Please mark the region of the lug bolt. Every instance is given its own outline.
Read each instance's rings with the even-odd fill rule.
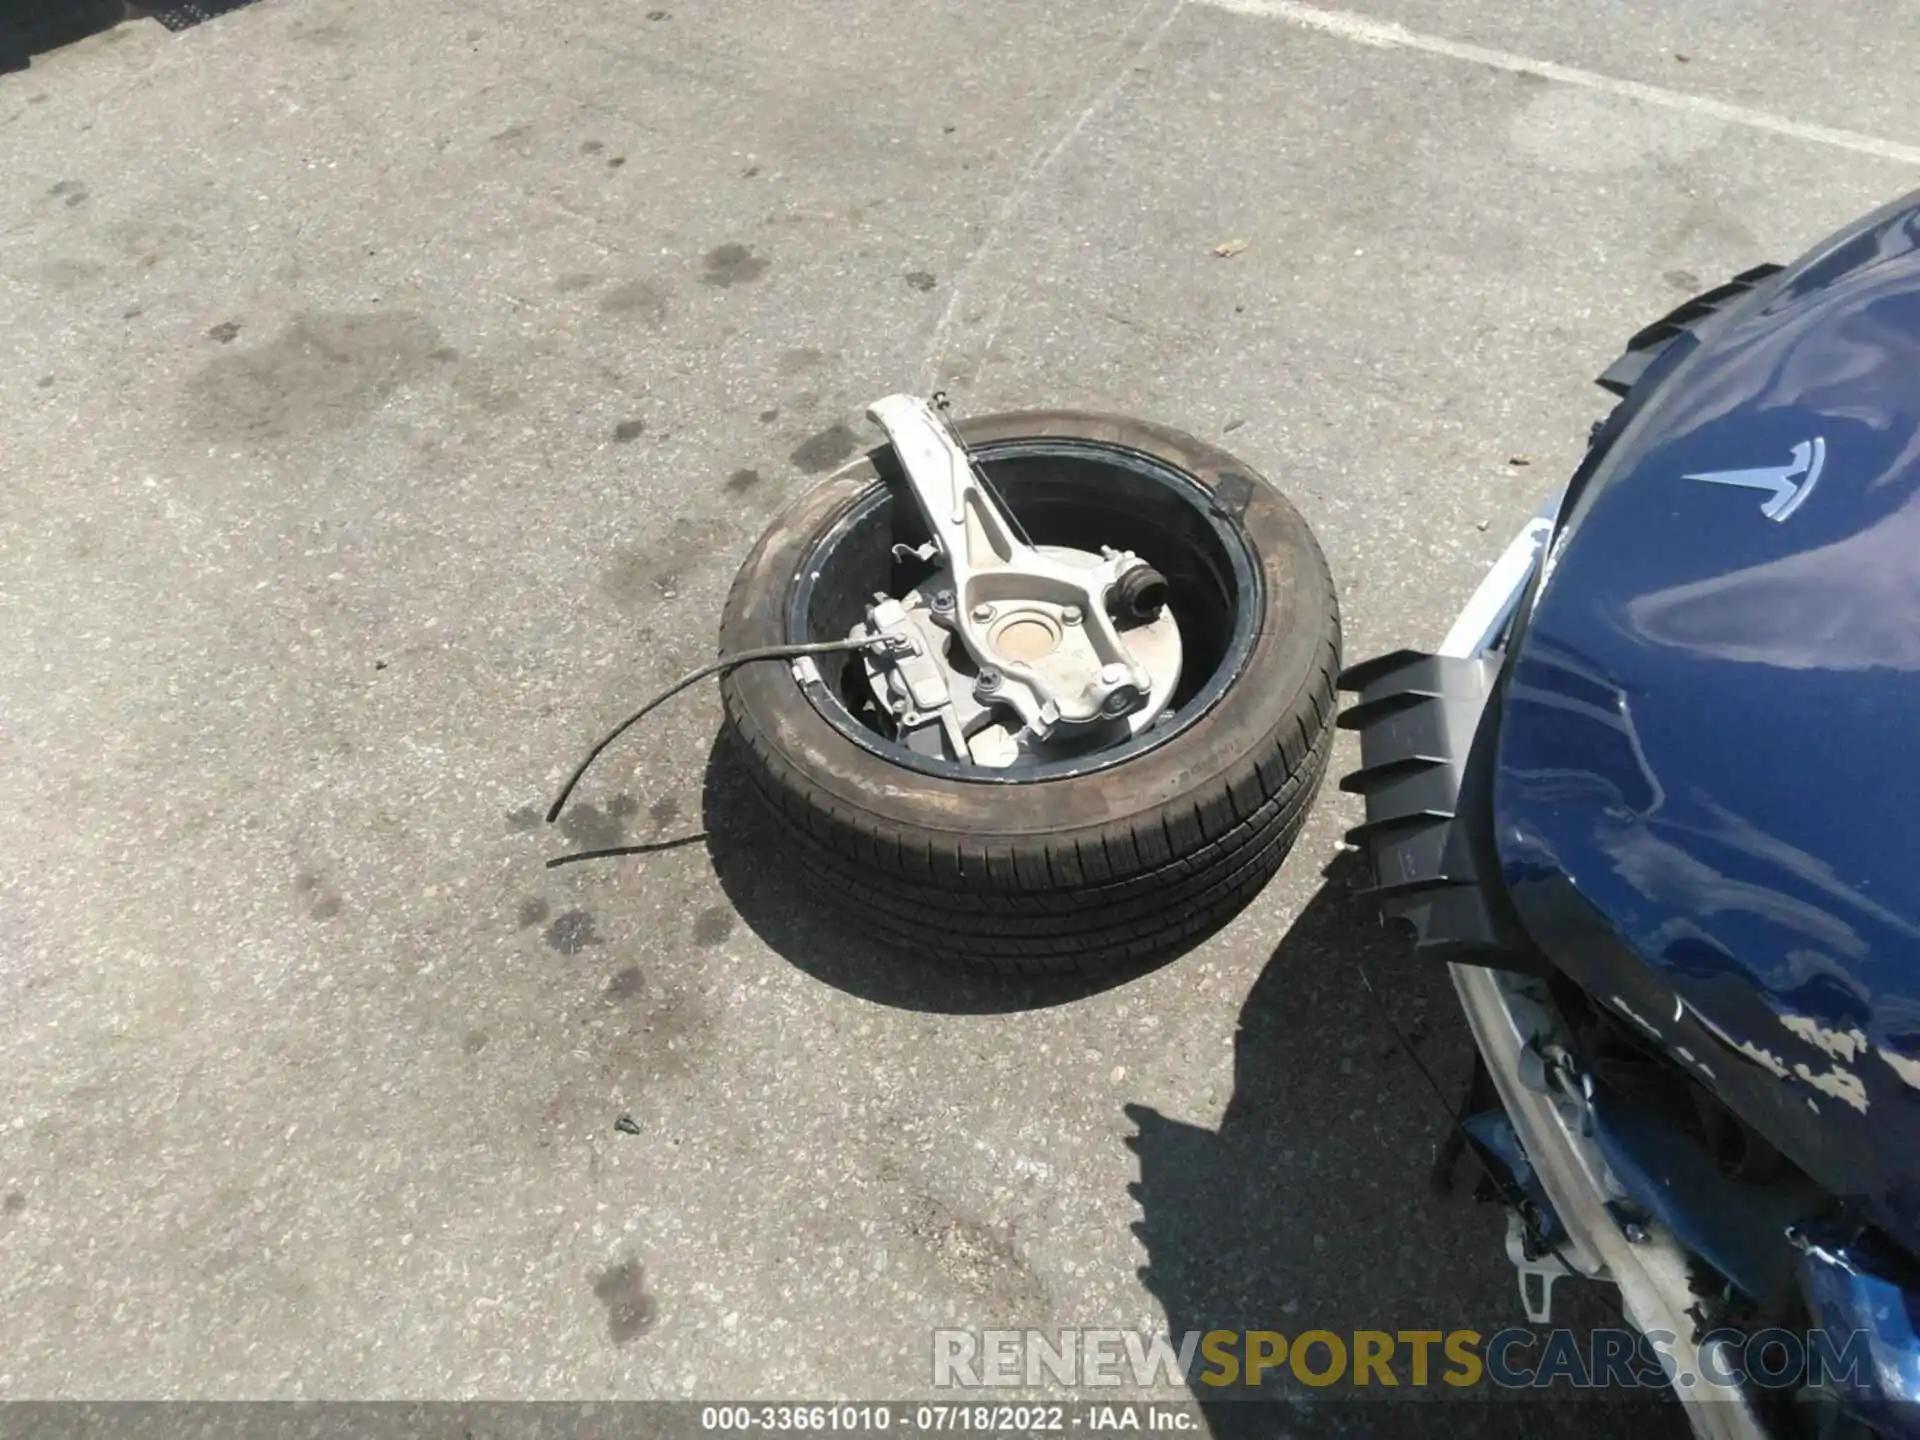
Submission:
[[[973,621],[984,623],[991,620],[995,612],[991,604],[982,603],[974,607],[971,613]]]
[[[1124,713],[1130,704],[1130,695],[1124,690],[1111,695],[1105,703],[1105,707],[1108,713],[1116,715]]]
[[[1064,608],[1061,615],[1062,621],[1067,625],[1072,626],[1081,624],[1083,620],[1082,610],[1077,606],[1069,605]]]
[[[989,669],[983,669],[979,674],[977,680],[977,688],[982,691],[992,691],[998,689],[1003,679],[997,670]]]
[[[945,611],[952,610],[955,598],[952,591],[943,589],[936,592],[931,599],[934,610]]]

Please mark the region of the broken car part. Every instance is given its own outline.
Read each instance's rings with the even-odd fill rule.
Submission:
[[[1365,798],[1366,820],[1350,837],[1372,860],[1382,912],[1412,929],[1417,954],[1446,962],[1528,1175],[1563,1233],[1547,1259],[1532,1243],[1515,1250],[1531,1317],[1551,1313],[1550,1270],[1611,1279],[1632,1322],[1669,1338],[1662,1360],[1697,1433],[1717,1435],[1919,1435],[1920,1097],[1920,889],[1911,872],[1917,656],[1913,519],[1920,496],[1920,195],[1849,226],[1788,269],[1764,265],[1690,301],[1636,335],[1599,382],[1620,398],[1567,487],[1517,537],[1435,655],[1399,651],[1346,672],[1363,764],[1345,784]],[[1739,1369],[1768,1347],[1787,1362],[1761,1385]],[[1811,1335],[1836,1351],[1810,1368]]]
[[[1239,911],[1272,874],[1295,836],[1326,765],[1338,655],[1338,614],[1325,561],[1301,517],[1281,495],[1233,457],[1194,438],[1138,421],[1063,411],[988,417],[953,425],[927,400],[892,395],[871,409],[889,442],[794,501],[764,535],[735,580],[722,629],[723,650],[845,639],[888,641],[891,648],[734,670],[721,685],[739,756],[820,896],[901,950],[1010,971],[1088,970],[1166,955],[1196,941]]]
[[[961,761],[1005,766],[1020,757],[1070,754],[1138,734],[1162,714],[1179,678],[1182,651],[1165,578],[1134,553],[1103,545],[1099,554],[1064,546],[1033,546],[1020,531],[939,410],[918,396],[892,395],[874,403],[867,414],[886,435],[915,505],[933,538],[918,554],[941,565],[900,599],[879,591],[854,637],[886,635],[900,643],[867,661],[868,681],[912,749]]]

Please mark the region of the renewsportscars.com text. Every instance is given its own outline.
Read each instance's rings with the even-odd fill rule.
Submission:
[[[1204,1390],[1282,1383],[1375,1390],[1430,1387],[1571,1388],[1792,1388],[1803,1384],[1852,1383],[1869,1372],[1866,1332],[1766,1330],[1752,1334],[1730,1329],[1709,1332],[1699,1340],[1699,1373],[1682,1366],[1675,1356],[1675,1334],[1606,1327],[1587,1331],[1509,1327],[1486,1337],[1474,1330],[1188,1331],[1178,1335],[1119,1330],[938,1330],[931,1337],[935,1389],[1162,1387]]]

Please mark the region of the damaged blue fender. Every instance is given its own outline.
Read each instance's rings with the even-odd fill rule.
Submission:
[[[1492,831],[1501,875],[1525,932],[1577,982],[1665,1048],[1818,1181],[1920,1255],[1920,427],[1920,195],[1850,226],[1791,269],[1749,283],[1660,333],[1644,332],[1611,377],[1628,399],[1568,497],[1499,697]]]

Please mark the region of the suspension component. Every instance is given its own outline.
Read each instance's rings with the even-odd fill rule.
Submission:
[[[1015,711],[1024,729],[1043,741],[1059,730],[1105,725],[1142,709],[1156,689],[1155,677],[1122,640],[1114,615],[1131,624],[1151,621],[1166,607],[1167,581],[1133,553],[1104,547],[1102,555],[1032,545],[1007,514],[941,413],[921,397],[896,394],[875,402],[868,415],[886,434],[946,567],[939,592],[952,591],[951,606],[934,612],[955,633],[978,674],[998,673],[993,700]]]

